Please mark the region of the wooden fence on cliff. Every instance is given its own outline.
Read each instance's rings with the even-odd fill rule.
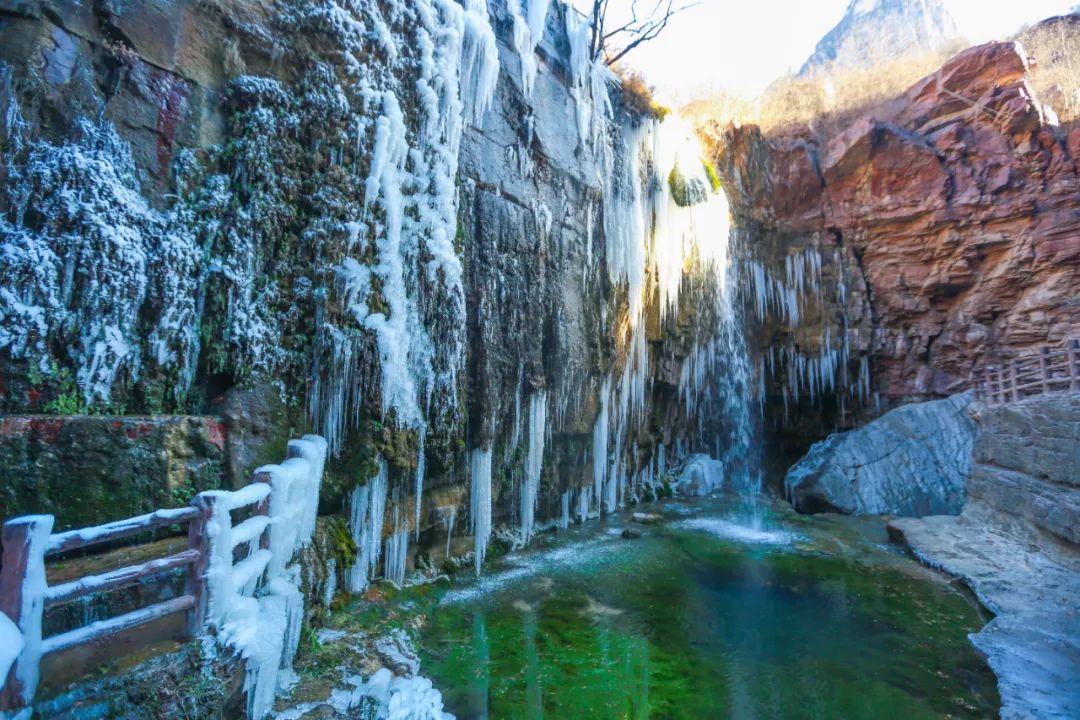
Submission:
[[[163,510],[90,528],[53,533],[53,515],[31,515],[5,521],[2,536],[3,556],[0,571],[0,609],[19,630],[22,647],[9,668],[0,695],[0,715],[5,717],[31,705],[40,677],[41,662],[46,657],[81,646],[105,644],[117,635],[182,612],[186,617],[185,628],[187,637],[199,636],[208,620],[208,607],[214,602],[212,586],[207,582],[212,537],[228,537],[231,543],[232,575],[234,586],[255,589],[270,562],[271,496],[277,491],[275,474],[264,469],[255,473],[251,484],[237,491],[209,491],[198,494],[188,507]],[[174,526],[187,527],[187,548],[168,556],[52,585],[46,579],[47,558],[90,548],[115,545],[117,541]],[[97,593],[129,587],[143,582],[164,585],[178,569],[184,572],[184,592],[180,596],[48,637],[43,637],[44,609]],[[303,457],[302,442],[289,442],[288,459]],[[232,512],[247,516],[235,525]],[[11,642],[7,636],[0,629],[0,642]]]
[[[974,375],[975,398],[988,404],[999,404],[1018,401],[1028,397],[1059,391],[1080,391],[1080,340],[1073,339],[1067,341],[1061,348],[1043,347],[1039,351],[1021,356],[983,369]]]

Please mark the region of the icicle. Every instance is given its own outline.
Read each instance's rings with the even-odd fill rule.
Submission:
[[[562,493],[560,501],[561,511],[557,526],[560,530],[564,530],[568,528],[570,523],[570,499],[571,491],[569,490]]]
[[[421,516],[424,481],[426,470],[426,463],[425,446],[427,430],[426,426],[422,426],[418,431],[418,451],[415,481],[415,534],[417,539],[419,539],[421,528]]]
[[[480,572],[492,530],[492,487],[491,483],[492,461],[492,450],[474,449],[471,454],[471,520],[472,530],[475,540],[475,565],[477,576]]]
[[[547,411],[547,395],[545,391],[537,391],[530,396],[528,445],[521,496],[521,532],[524,543],[528,543],[532,537],[535,518],[535,512],[537,497],[543,466]]]
[[[349,524],[358,552],[356,563],[345,572],[349,591],[356,593],[362,592],[374,576],[381,556],[383,527],[388,487],[388,464],[381,456],[378,460],[378,474],[367,485],[355,487],[351,499],[351,515]]]
[[[456,518],[456,508],[451,508],[451,510],[444,518],[444,525],[447,534],[446,543],[445,556],[448,560],[450,557],[450,553],[453,531]]]
[[[593,434],[593,493],[598,503],[602,496],[605,480],[607,474],[608,436],[609,431],[608,400],[610,392],[610,375],[605,381],[600,392],[600,410],[594,425]]]
[[[393,513],[394,531],[386,541],[385,546],[385,568],[384,575],[385,579],[398,587],[402,587],[405,578],[409,537],[409,533],[402,516],[400,505],[395,504]]]

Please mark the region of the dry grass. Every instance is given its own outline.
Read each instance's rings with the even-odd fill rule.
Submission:
[[[806,127],[819,138],[828,137],[848,124],[853,116],[867,112],[901,94],[917,81],[933,72],[966,45],[958,42],[937,52],[912,54],[878,64],[869,69],[841,69],[804,76],[787,76],[773,83],[762,96],[753,100],[747,100],[730,94],[720,93],[690,103],[681,111],[694,119],[759,125],[766,134]]]
[[[761,97],[749,100],[721,91],[687,104],[681,111],[694,120],[759,125],[766,134],[805,128],[819,139],[826,139],[845,127],[858,115],[869,112],[901,94],[917,81],[930,74],[967,45],[960,41],[937,52],[913,54],[878,63],[870,69],[843,69],[802,77],[791,75],[774,82]],[[1051,106],[1062,123],[1080,119],[1080,13],[1047,20],[1021,32],[1016,36],[1032,60],[1031,83],[1039,100]]]
[[[1062,122],[1067,122],[1080,119],[1080,15],[1073,15],[1050,19],[1021,32],[1017,37],[1032,60],[1031,82],[1039,99],[1052,107]]]

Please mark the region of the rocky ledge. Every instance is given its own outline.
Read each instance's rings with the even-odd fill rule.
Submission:
[[[1080,718],[1080,565],[1080,537],[1077,533],[1080,510],[1080,393],[1048,395],[994,408],[976,407],[977,434],[968,489],[969,499],[960,517],[902,518],[890,522],[890,534],[906,543],[921,561],[962,580],[997,617],[971,639],[999,677],[1003,718]]]

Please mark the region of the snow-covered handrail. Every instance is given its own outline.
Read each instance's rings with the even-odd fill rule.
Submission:
[[[21,648],[10,668],[1,668],[0,713],[5,716],[32,705],[43,656],[102,640],[176,613],[186,613],[188,632],[195,637],[208,625],[217,627],[234,594],[250,597],[261,584],[279,578],[297,548],[311,539],[327,442],[317,435],[289,442],[286,462],[257,469],[250,484],[236,491],[206,491],[196,496],[189,507],[163,510],[90,528],[53,533],[53,515],[22,516],[3,523],[3,563],[0,567],[0,611],[12,622],[0,624],[0,643]],[[188,525],[188,548],[172,555],[48,586],[45,564],[47,556],[103,544],[174,525]],[[184,595],[43,639],[42,622],[45,608],[91,594],[124,587],[182,569],[185,573]],[[247,509],[248,517],[233,527],[231,512]],[[303,504],[296,499],[304,496],[315,498]],[[234,552],[244,558],[234,563]]]

